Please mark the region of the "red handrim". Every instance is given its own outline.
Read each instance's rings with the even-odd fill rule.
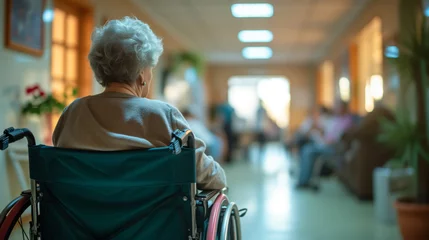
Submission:
[[[226,200],[228,203],[228,199],[226,195],[222,194],[220,194],[216,199],[213,205],[212,204],[212,209],[210,215],[208,227],[206,240],[215,240],[216,238],[219,219],[223,204]]]
[[[22,196],[21,194],[21,199],[17,202],[16,203],[9,212],[3,223],[0,227],[0,239],[5,240],[9,238],[9,236],[13,229],[16,223],[19,219],[23,213],[31,204],[30,200],[31,196],[32,195],[23,194]]]

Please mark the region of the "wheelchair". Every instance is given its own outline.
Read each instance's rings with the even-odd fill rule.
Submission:
[[[57,148],[36,144],[33,134],[26,128],[18,129],[8,128],[0,138],[0,150],[8,149],[8,145],[25,137],[28,143],[31,189],[24,192],[6,206],[0,214],[0,240],[7,240],[15,227],[21,227],[23,238],[35,240],[68,239],[101,239],[105,240],[130,239],[161,239],[214,240],[241,239],[240,217],[244,216],[248,209],[239,210],[235,203],[229,201],[225,190],[197,191],[194,136],[190,130],[174,132],[169,146],[149,149],[105,152]],[[27,211],[30,218],[28,235],[21,220]]]

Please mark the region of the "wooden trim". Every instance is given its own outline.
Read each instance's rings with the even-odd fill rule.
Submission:
[[[92,94],[93,84],[93,75],[92,70],[90,66],[89,61],[87,56],[90,50],[91,44],[91,37],[92,31],[94,27],[94,15],[92,10],[88,10],[81,14],[81,24],[79,30],[78,66],[79,72],[77,83],[79,88],[79,94],[78,92],[79,97],[87,96]]]
[[[45,35],[45,25],[43,21],[43,15],[46,5],[46,0],[40,0],[42,5],[41,10],[41,33],[40,37],[41,45],[41,49],[35,49],[25,46],[12,42],[10,29],[11,31],[11,20],[12,4],[13,0],[6,0],[5,13],[6,11],[5,17],[6,15],[5,24],[5,47],[22,52],[32,55],[40,57],[44,54],[45,44],[44,33]]]
[[[323,103],[323,76],[321,67],[320,66],[317,70],[316,75],[316,104],[318,105],[322,105]]]
[[[358,54],[359,56],[358,48],[358,44],[356,43],[352,43],[349,47],[349,64],[350,84],[351,88],[350,97],[350,110],[353,112],[359,112],[359,69]]]

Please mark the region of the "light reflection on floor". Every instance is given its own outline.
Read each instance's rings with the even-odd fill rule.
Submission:
[[[280,145],[272,144],[266,150],[262,161],[260,160],[257,147],[250,149],[250,161],[239,160],[226,168],[230,190],[229,195],[231,200],[235,201],[242,208],[248,208],[248,213],[242,220],[244,240],[351,240],[400,240],[399,233],[396,226],[391,226],[377,223],[373,216],[373,207],[371,202],[360,202],[350,195],[337,180],[333,178],[324,180],[320,193],[293,190],[294,179],[290,177],[288,172],[290,161]]]

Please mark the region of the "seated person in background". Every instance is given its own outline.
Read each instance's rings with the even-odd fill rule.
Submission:
[[[168,146],[174,130],[179,129],[191,129],[178,109],[166,103],[145,98],[147,96],[152,79],[152,72],[163,50],[162,42],[152,31],[148,25],[134,18],[126,17],[120,20],[109,21],[105,26],[95,29],[92,36],[92,44],[88,58],[92,69],[98,82],[106,89],[103,93],[78,99],[66,108],[61,116],[53,134],[53,142],[56,147],[90,150],[107,151],[139,149]],[[224,171],[218,163],[204,153],[205,145],[200,139],[196,139],[196,158],[197,184],[200,189],[223,189],[226,185],[226,177]]]
[[[183,115],[196,136],[202,139],[205,143],[207,147],[208,153],[209,154],[217,161],[221,161],[222,154],[223,150],[223,145],[222,140],[209,130],[204,124],[204,123],[199,120],[192,114],[190,110],[185,110],[184,112],[183,110]]]
[[[329,109],[323,106],[318,107],[313,109],[309,111],[308,116],[302,123],[300,127],[294,137],[287,145],[289,151],[292,147],[296,147],[300,151],[304,145],[313,141],[315,137],[318,138],[320,134],[324,132],[331,122],[332,115]]]
[[[349,112],[347,103],[342,101],[336,101],[334,112],[335,110],[334,116],[331,123],[327,126],[326,131],[318,138],[313,138],[316,140],[314,142],[306,144],[303,148],[300,154],[300,171],[298,183],[296,188],[303,188],[312,187],[309,183],[312,176],[314,164],[317,158],[321,156],[328,156],[333,155],[335,150],[334,146],[341,137],[346,130],[352,126],[352,116]]]

